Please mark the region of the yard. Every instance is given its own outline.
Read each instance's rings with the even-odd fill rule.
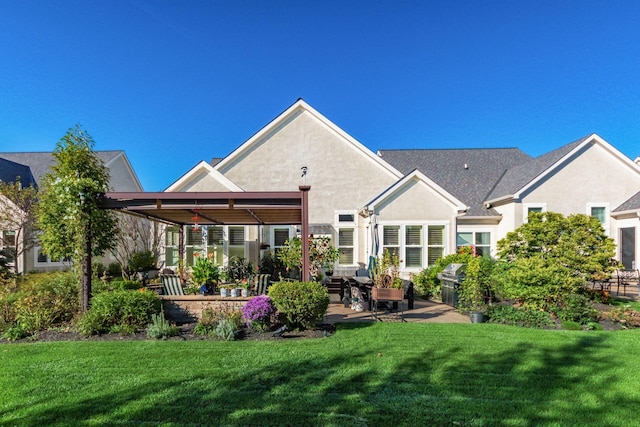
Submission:
[[[46,342],[0,345],[0,425],[110,425],[131,424],[154,425],[339,425],[352,426],[427,425],[466,426],[594,425],[625,426],[636,423],[640,394],[637,379],[640,331],[568,331],[527,329],[488,324],[384,323],[339,324],[335,335],[326,338],[272,341],[116,341]]]

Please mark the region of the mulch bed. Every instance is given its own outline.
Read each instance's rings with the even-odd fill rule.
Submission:
[[[5,339],[0,339],[0,343],[50,342],[57,341],[121,341],[154,340],[147,337],[146,331],[138,332],[134,334],[123,334],[113,333],[84,337],[70,328],[57,328],[45,331],[41,331],[34,335],[20,340],[12,341],[8,341]],[[273,330],[262,333],[243,328],[236,337],[236,340],[282,341],[281,340],[322,338],[333,335],[335,331],[334,325],[328,324],[318,324],[316,328],[299,331],[287,331],[279,336],[274,336]],[[167,338],[168,341],[199,340],[216,340],[213,338],[193,333],[196,323],[187,323],[180,326],[180,336]]]

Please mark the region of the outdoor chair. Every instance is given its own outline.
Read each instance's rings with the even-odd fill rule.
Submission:
[[[179,277],[175,275],[160,275],[162,282],[164,295],[185,295],[182,287],[181,282]]]
[[[633,285],[640,286],[640,272],[636,268],[631,270],[617,270],[616,274],[617,278],[617,292],[619,296],[619,292],[620,286],[623,286],[624,295],[626,295],[626,289],[627,285]]]
[[[268,274],[260,274],[256,276],[256,295],[260,295],[267,294],[269,286],[270,286],[270,275]]]

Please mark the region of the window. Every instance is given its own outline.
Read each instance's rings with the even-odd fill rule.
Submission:
[[[223,226],[207,226],[207,253],[212,255],[212,261],[217,265],[224,265],[224,258],[223,260],[224,253],[224,231]]]
[[[337,242],[337,247],[339,254],[338,264],[351,266],[355,264],[357,260],[356,248],[355,243],[357,240],[357,217],[355,211],[337,211],[335,213],[334,220],[336,224],[337,233],[338,237]]]
[[[466,246],[471,246],[475,248],[475,253],[479,256],[490,255],[491,251],[491,232],[457,232],[457,249]]]
[[[599,220],[602,225],[604,229],[606,234],[609,235],[609,227],[610,229],[609,220],[609,203],[587,203],[587,215],[593,216]]]
[[[244,226],[229,226],[229,257],[235,256],[238,257],[245,257],[245,230]]]
[[[176,227],[167,227],[165,231],[165,264],[168,266],[177,266],[179,258],[179,229]]]
[[[338,263],[341,265],[354,265],[354,235],[355,233],[353,228],[339,228],[338,233],[338,249],[340,253]]]
[[[427,242],[427,266],[431,266],[435,264],[437,260],[444,256],[445,240],[445,225],[428,225]]]
[[[286,241],[290,239],[290,228],[273,228],[273,247],[277,249],[278,248],[285,246]]]
[[[533,212],[542,213],[547,211],[547,209],[546,204],[542,203],[526,203],[524,204],[523,205],[523,222],[526,223],[528,222],[528,218],[529,214]]]
[[[388,224],[382,225],[382,251],[387,250],[391,253],[399,256],[401,264],[401,269],[421,269],[434,264],[440,258],[444,255],[445,247],[446,225],[412,224],[400,225]]]
[[[422,243],[422,225],[407,225],[405,228],[405,265],[407,268],[418,267],[422,267],[422,254],[423,250]]]

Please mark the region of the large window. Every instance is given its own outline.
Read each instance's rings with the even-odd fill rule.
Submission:
[[[475,252],[478,256],[489,255],[491,254],[491,232],[473,232],[461,232],[457,233],[457,248],[460,249],[461,247],[470,246],[474,247]]]
[[[398,256],[401,262],[401,268],[413,270],[425,268],[433,264],[444,255],[445,247],[446,225],[410,224],[402,225],[388,224],[384,224],[381,231],[382,245],[382,251],[386,250]]]
[[[229,256],[234,256],[245,257],[245,226],[201,226],[197,228],[188,225],[185,229],[185,242],[186,264],[191,266],[195,261],[195,255],[204,253],[206,247],[206,253],[211,256],[214,263],[218,265],[224,265],[225,261],[225,253]],[[179,257],[179,229],[176,227],[167,227],[165,241],[165,265],[174,267],[178,265]]]

